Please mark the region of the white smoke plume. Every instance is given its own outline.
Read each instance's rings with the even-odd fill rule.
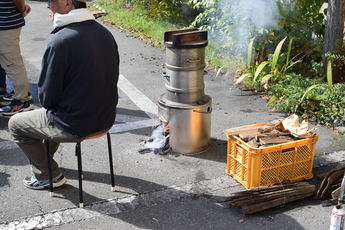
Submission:
[[[277,4],[277,0],[221,0],[218,4],[219,10],[223,15],[222,19],[224,24],[224,28],[220,27],[219,31],[215,31],[211,32],[212,36],[212,39],[222,39],[217,42],[223,41],[222,42],[229,40],[228,36],[231,34],[231,38],[236,46],[231,52],[237,52],[237,55],[241,56],[245,56],[247,52],[247,48],[250,40],[258,34],[253,33],[268,28],[278,28],[278,23],[281,18]],[[256,31],[252,31],[254,27]]]

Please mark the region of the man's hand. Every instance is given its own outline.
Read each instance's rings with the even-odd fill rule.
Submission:
[[[31,11],[31,7],[29,5],[25,5],[25,8],[23,12],[21,12],[23,17],[27,16]]]
[[[18,10],[22,15],[24,17],[31,11],[31,7],[29,5],[25,5],[25,0],[12,0],[13,4],[14,3]]]

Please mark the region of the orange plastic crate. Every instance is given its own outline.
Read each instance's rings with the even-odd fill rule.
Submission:
[[[251,189],[257,187],[270,185],[281,182],[285,179],[289,180],[293,182],[309,179],[313,177],[312,171],[313,167],[315,146],[318,139],[318,134],[314,133],[313,137],[262,148],[255,148],[248,145],[239,137],[232,135],[228,135],[227,163],[226,172],[238,181],[247,189]],[[237,128],[245,128],[249,127],[262,126],[269,123],[269,122],[264,123],[240,127]]]

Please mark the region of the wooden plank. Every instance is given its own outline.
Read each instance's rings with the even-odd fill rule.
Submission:
[[[259,145],[255,139],[250,140],[252,141],[247,142],[247,146],[248,145],[254,148],[258,148],[259,146]]]
[[[232,128],[224,130],[224,133],[228,135],[238,135],[242,133],[251,132],[257,131],[261,126],[253,126],[253,127],[237,128]]]
[[[342,165],[330,171],[323,180],[318,191],[315,197],[317,199],[319,199],[323,197],[329,189],[334,183],[335,182],[344,175],[345,169],[345,165]]]
[[[322,206],[325,207],[335,205],[339,204],[338,203],[338,199],[329,199],[331,200],[321,201]]]
[[[326,173],[317,174],[316,177],[321,180],[325,178],[328,172],[324,172]]]
[[[249,141],[254,138],[256,138],[258,141],[258,138],[263,137],[280,136],[289,136],[292,134],[289,132],[282,132],[278,130],[274,129],[267,132],[263,133],[262,133],[259,131],[247,132],[241,133],[240,132],[239,137],[245,141]]]
[[[335,172],[340,171],[344,172],[345,168],[345,164],[343,164],[333,169],[327,173],[322,182],[320,186],[319,190],[318,190],[315,198],[318,199],[322,198],[322,193],[325,189],[325,188],[327,185],[328,181],[327,181],[330,176]]]
[[[266,132],[275,128],[281,125],[282,124],[282,120],[274,120],[267,124],[262,127],[261,127],[257,130],[262,133]]]
[[[294,141],[294,139],[290,137],[286,136],[275,136],[271,137],[265,137],[259,138],[259,141],[261,145],[269,145],[280,144],[288,142]]]
[[[262,134],[258,131],[254,131],[252,132],[248,132],[240,133],[239,136],[242,140],[247,141],[249,141],[255,138],[259,135]]]
[[[336,189],[331,193],[332,199],[338,199],[340,194],[340,191],[341,187],[339,187]]]

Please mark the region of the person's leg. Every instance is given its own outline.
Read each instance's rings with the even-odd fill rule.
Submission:
[[[6,80],[6,74],[4,69],[0,66],[0,97],[2,97],[6,95],[7,95],[7,91],[6,87],[7,89]]]
[[[0,63],[2,67],[6,72],[7,76],[12,84],[14,91],[14,98],[23,102],[30,100],[29,95],[29,83],[25,66],[21,54],[19,42],[20,42],[20,36],[21,28],[17,28],[19,29],[8,30],[0,32],[1,45],[0,46]]]
[[[6,73],[5,71],[1,66],[0,64],[0,94],[6,93],[7,92],[6,89],[7,85],[6,87]]]
[[[11,117],[8,124],[10,132],[12,135],[16,143],[27,157],[32,167],[32,171],[38,180],[48,180],[48,171],[46,151],[43,141],[46,139],[51,139],[52,154],[56,151],[60,142],[76,142],[77,140],[73,135],[65,132],[53,126],[48,120],[46,116],[46,110],[43,108],[23,113],[18,113]],[[52,164],[53,178],[63,174],[59,168],[57,163],[53,160]]]

